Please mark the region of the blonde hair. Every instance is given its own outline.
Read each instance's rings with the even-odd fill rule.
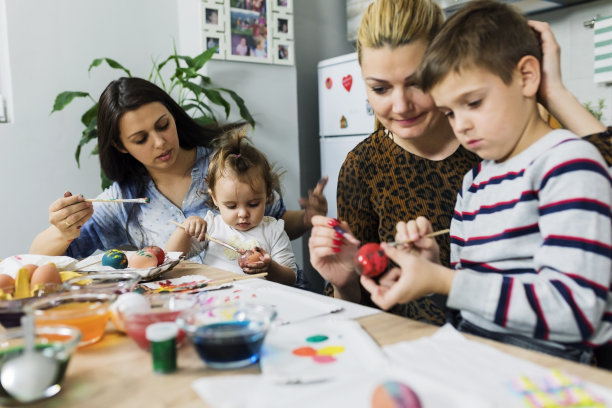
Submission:
[[[440,7],[431,0],[377,0],[370,4],[362,18],[358,31],[356,45],[358,60],[361,66],[363,49],[368,48],[376,49],[388,46],[393,49],[423,39],[426,43],[430,43],[439,30],[444,20],[444,16]],[[375,129],[382,127],[381,122],[376,118]]]
[[[258,180],[263,180],[266,188],[266,203],[271,203],[274,198],[273,192],[277,191],[281,195],[280,184],[280,173],[270,164],[265,155],[251,144],[250,140],[246,135],[246,126],[230,131],[213,141],[216,148],[210,160],[207,173],[205,177],[205,181],[210,191],[214,192],[215,184],[219,178],[231,175],[235,177],[241,182],[247,183],[253,188]],[[210,196],[206,203],[211,207],[215,205]]]

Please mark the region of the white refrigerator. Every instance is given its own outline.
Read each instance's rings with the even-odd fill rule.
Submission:
[[[321,168],[321,176],[329,176],[329,181],[324,191],[328,204],[328,216],[337,217],[336,191],[339,170],[348,152],[374,131],[374,114],[368,102],[364,84],[356,53],[349,54],[320,61],[318,65],[319,134],[320,138]]]

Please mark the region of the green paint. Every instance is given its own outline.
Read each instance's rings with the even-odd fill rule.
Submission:
[[[324,341],[328,339],[328,336],[322,335],[314,335],[307,338],[306,341],[309,342],[315,343]]]

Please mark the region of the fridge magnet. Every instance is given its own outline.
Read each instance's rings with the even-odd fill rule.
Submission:
[[[274,0],[229,0],[229,10],[226,14],[226,26],[230,28],[226,32],[227,51],[226,49],[226,59],[231,60],[264,63],[272,63],[275,59],[271,48],[270,33],[268,25],[271,13],[268,7],[268,2]]]
[[[344,129],[348,127],[348,123],[346,117],[343,115],[340,120],[340,128]]]
[[[205,31],[213,31],[220,32],[224,31],[224,16],[223,5],[217,4],[202,3],[202,26]]]
[[[282,40],[293,40],[293,16],[285,13],[273,13],[273,36]]]
[[[213,48],[217,48],[215,52],[212,57],[214,59],[225,59],[225,48],[224,33],[213,32],[203,31],[203,45],[206,50]]]
[[[351,75],[349,74],[343,77],[342,78],[342,83],[347,92],[350,92],[352,85],[353,79]]]
[[[274,60],[275,64],[288,65],[294,65],[294,56],[293,41],[283,41],[275,39],[274,40],[273,44]]]
[[[328,76],[325,80],[325,86],[327,89],[331,89],[333,84],[332,79],[329,77]]]
[[[278,12],[292,13],[293,11],[293,0],[271,0],[273,5],[273,11]]]

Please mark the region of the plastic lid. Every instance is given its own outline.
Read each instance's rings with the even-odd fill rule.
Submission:
[[[158,322],[147,326],[146,331],[146,337],[148,341],[155,342],[159,342],[168,340],[177,337],[178,333],[178,326],[173,322]]]

